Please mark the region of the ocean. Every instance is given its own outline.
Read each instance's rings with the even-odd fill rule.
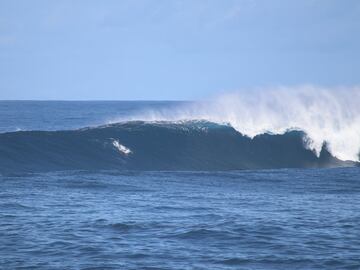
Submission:
[[[201,117],[187,117],[183,119],[159,118],[159,114],[167,116],[190,106],[193,113],[193,102],[159,101],[90,101],[76,102],[54,101],[0,101],[0,269],[360,269],[360,170],[357,160],[342,160],[325,141],[318,152],[309,147],[307,133],[300,129],[290,129],[282,133],[265,132],[252,137],[242,133],[230,123],[222,123]]]

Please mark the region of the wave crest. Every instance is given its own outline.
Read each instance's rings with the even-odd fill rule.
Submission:
[[[311,86],[304,86],[292,88],[282,87],[270,89],[257,89],[226,94],[204,101],[191,103],[169,110],[148,111],[140,115],[133,116],[129,120],[162,121],[176,121],[198,119],[222,124],[227,123],[241,133],[252,138],[263,133],[283,134],[290,130],[301,130],[307,134],[307,147],[315,151],[318,157],[325,142],[329,150],[333,155],[342,160],[358,161],[360,146],[360,87],[344,88],[323,88]],[[125,119],[114,119],[113,123]]]
[[[344,162],[334,157],[328,152],[327,145],[323,144],[318,156],[312,151],[305,147],[305,134],[301,131],[292,130],[286,132],[282,135],[268,134],[257,135],[251,138],[240,133],[230,126],[203,121],[171,122],[154,122],[132,121],[92,128],[64,131],[29,131],[6,133],[0,134],[0,173],[8,173],[26,171],[82,170],[142,170],[159,171],[201,170],[205,171],[251,169],[288,168],[308,168],[354,166],[359,164],[352,162]]]

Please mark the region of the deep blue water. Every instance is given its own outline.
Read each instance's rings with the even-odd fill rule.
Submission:
[[[141,114],[150,110],[163,110],[179,106],[189,102],[179,101],[139,101],[135,102],[129,101],[74,101],[70,102],[66,101],[0,101],[0,132],[16,131],[23,130],[63,130],[80,128],[84,127],[101,125],[119,119],[134,115]]]
[[[222,171],[168,171],[101,170],[95,167],[87,170],[75,170],[24,172],[14,169],[0,172],[0,269],[360,269],[360,171],[359,167],[323,169],[289,169]],[[126,116],[149,107],[155,108],[173,106],[177,103],[158,102],[82,102],[78,103],[56,102],[0,102],[0,120],[1,132],[21,130],[57,130],[72,129],[103,124],[109,119]],[[6,161],[6,152],[0,152],[0,156]],[[43,147],[49,147],[42,136]],[[10,133],[5,136],[18,136],[18,133]],[[25,151],[19,145],[17,151]],[[58,148],[60,154],[64,149]],[[72,158],[64,155],[64,159]]]

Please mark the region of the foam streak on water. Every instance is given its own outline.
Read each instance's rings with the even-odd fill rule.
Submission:
[[[120,141],[114,140],[113,141],[113,146],[120,152],[126,155],[130,154],[133,152],[130,149],[123,145],[118,142]]]

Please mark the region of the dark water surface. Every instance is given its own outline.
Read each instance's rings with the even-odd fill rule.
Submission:
[[[166,127],[150,126],[151,132],[143,130],[143,124],[130,128],[119,125],[110,127],[74,130],[88,126],[96,126],[151,110],[168,109],[182,104],[178,102],[60,102],[0,101],[0,270],[27,269],[250,269],[360,269],[360,168],[251,170],[239,171],[216,171],[215,164],[221,168],[235,168],[232,164],[272,166],[304,165],[314,162],[321,165],[338,164],[325,154],[317,160],[313,153],[303,148],[301,138],[264,135],[259,145],[255,139],[248,144],[231,144],[232,140],[238,141],[240,135],[226,127],[178,126],[173,130],[172,124]],[[176,172],[176,168],[208,168],[214,171]],[[133,164],[154,172],[119,170]],[[153,167],[174,169],[167,172],[156,171]],[[119,144],[133,151],[127,153]],[[61,130],[57,132],[42,132],[46,130]]]
[[[0,101],[0,173],[19,172],[41,172],[75,170],[101,170],[182,171],[221,171],[247,169],[301,168],[320,168],[360,166],[360,163],[339,160],[330,153],[325,143],[319,155],[307,147],[307,135],[300,130],[290,130],[284,134],[259,134],[252,138],[243,135],[225,123],[216,123],[194,119],[185,119],[188,121],[127,121],[158,114],[170,115],[191,102],[159,101],[92,101],[88,102],[42,101]]]
[[[358,168],[342,168],[344,169],[247,171],[239,172],[145,172],[141,173],[121,172],[66,172],[4,176],[0,177],[0,269],[360,269],[360,185]]]

